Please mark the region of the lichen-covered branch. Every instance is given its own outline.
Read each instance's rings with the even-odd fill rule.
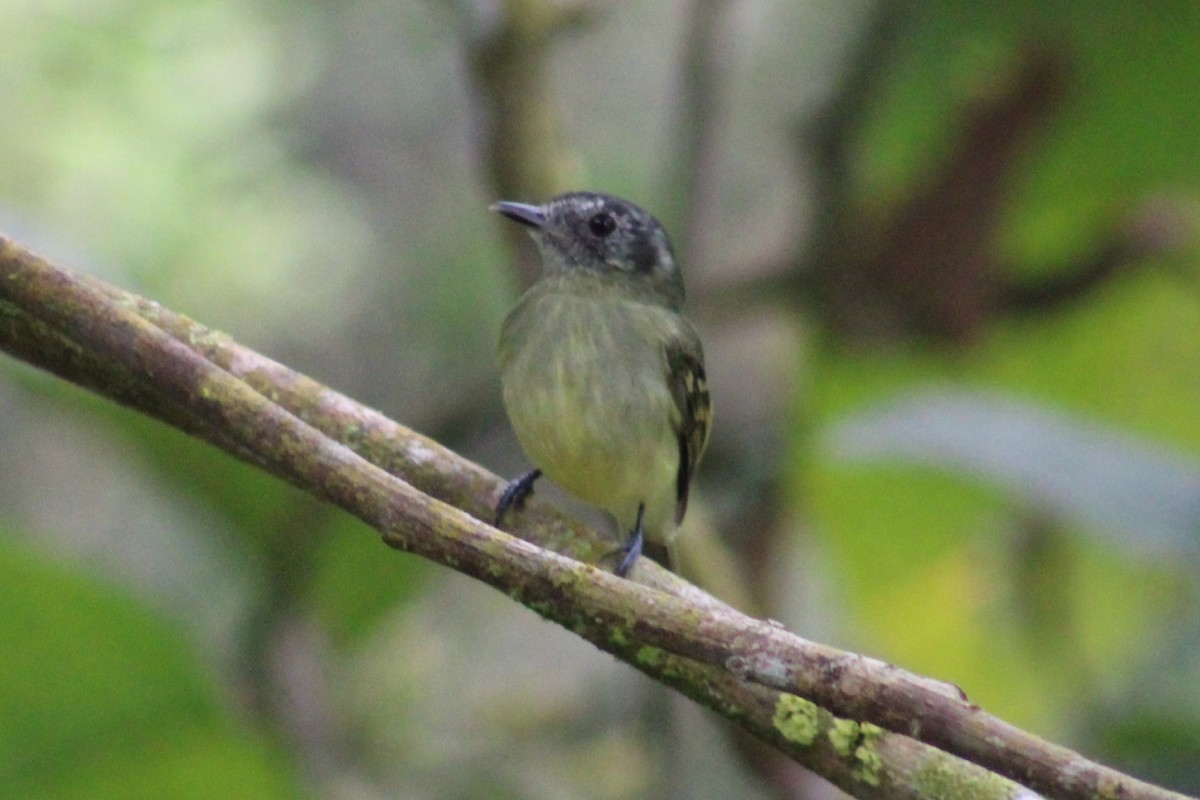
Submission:
[[[918,739],[1053,797],[1178,798],[1009,726],[968,703],[954,689],[871,659],[804,640],[775,624],[745,616],[643,561],[633,570],[636,580],[623,580],[589,564],[611,546],[585,528],[567,525],[537,503],[521,519],[526,541],[484,524],[501,481],[436,444],[305,378],[165,309],[97,281],[59,268],[0,238],[0,349],[195,434],[368,522],[393,547],[424,556],[487,583],[634,666],[704,704],[860,797],[951,797],[948,786],[994,787],[989,797],[1015,797],[1015,786],[919,743]]]

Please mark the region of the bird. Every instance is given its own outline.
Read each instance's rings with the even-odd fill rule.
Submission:
[[[627,536],[614,572],[625,578],[648,542],[670,548],[685,514],[693,479],[710,436],[712,413],[701,340],[682,312],[685,295],[683,280],[668,235],[656,218],[634,203],[603,193],[576,190],[537,204],[501,200],[490,209],[528,228],[542,255],[542,273],[506,316],[499,335],[498,358],[504,404],[515,435],[534,468],[509,482],[496,505],[495,524],[499,527],[510,510],[519,509],[543,473],[568,493],[611,514]]]

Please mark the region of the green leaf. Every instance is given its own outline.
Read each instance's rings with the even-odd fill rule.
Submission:
[[[144,797],[169,798],[232,796],[249,798],[293,796],[291,779],[255,736],[237,729],[227,717],[207,665],[184,635],[136,600],[92,578],[58,568],[30,552],[5,544],[0,548],[0,641],[6,642],[0,668],[0,793],[7,797]]]
[[[1065,519],[1132,554],[1167,559],[1200,552],[1200,460],[1073,415],[995,393],[949,389],[928,389],[911,392],[843,420],[828,431],[827,444],[839,458],[861,463],[908,462],[983,481],[1061,519]]]

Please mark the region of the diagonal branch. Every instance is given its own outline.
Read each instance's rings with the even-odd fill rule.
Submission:
[[[912,740],[920,740],[1053,797],[1181,798],[1040,740],[981,711],[951,688],[872,659],[801,639],[776,624],[747,617],[646,563],[635,568],[636,581],[619,579],[586,563],[612,546],[585,529],[560,522],[542,526],[551,513],[543,508],[522,516],[528,541],[481,523],[501,485],[495,476],[343,397],[153,303],[55,266],[0,238],[0,348],[173,424],[271,472],[375,526],[389,546],[415,553],[486,582],[635,667],[713,709],[859,797],[951,797],[950,785],[992,786],[991,797],[1012,797],[1015,787]],[[581,561],[538,545],[553,545]]]

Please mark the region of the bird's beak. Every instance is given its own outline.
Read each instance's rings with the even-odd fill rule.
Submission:
[[[509,201],[501,201],[492,205],[489,210],[496,211],[517,222],[536,229],[541,229],[546,221],[546,216],[542,206]]]

